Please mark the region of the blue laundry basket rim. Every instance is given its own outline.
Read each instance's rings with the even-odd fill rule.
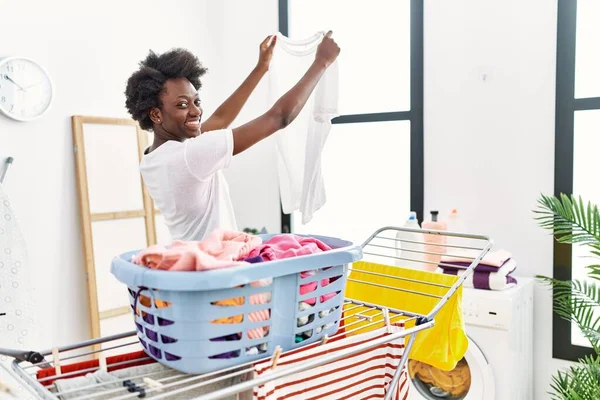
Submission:
[[[154,270],[134,264],[130,261],[139,250],[127,252],[113,258],[111,269],[112,274],[121,282],[131,287],[149,287],[161,290],[184,291],[197,291],[226,289],[267,278],[274,278],[329,266],[348,264],[356,261],[362,258],[362,246],[340,239],[331,237],[315,235],[297,235],[315,238],[330,246],[332,250],[314,254],[256,264],[246,265],[198,272],[168,271]],[[276,235],[257,235],[265,241]]]

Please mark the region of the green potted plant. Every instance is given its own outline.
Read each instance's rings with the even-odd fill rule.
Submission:
[[[556,240],[561,243],[583,246],[589,249],[595,262],[586,267],[589,279],[584,281],[576,280],[565,281],[538,275],[537,278],[553,289],[554,311],[561,317],[576,324],[593,348],[593,355],[584,357],[564,371],[559,371],[552,377],[552,399],[595,400],[600,399],[600,313],[600,288],[596,285],[600,277],[600,216],[597,205],[589,203],[585,204],[582,199],[562,194],[560,197],[542,195],[539,199],[539,208],[535,210],[536,219],[541,227],[552,231]]]

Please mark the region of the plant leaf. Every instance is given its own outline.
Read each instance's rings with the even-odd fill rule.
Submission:
[[[594,312],[600,308],[600,287],[596,286],[596,282],[580,281],[564,281],[542,276],[537,276],[543,283],[553,288],[554,306],[554,311],[562,318],[576,323],[579,328],[595,350],[597,355],[600,351],[600,335],[594,334],[600,331],[600,317],[594,320]]]
[[[554,196],[547,196],[542,194],[538,201],[539,205],[538,209],[534,211],[537,216],[536,219],[541,227],[553,231],[557,241],[561,243],[575,243],[585,245],[590,245],[595,249],[600,251],[600,226],[597,222],[600,218],[598,207],[588,202],[587,207],[581,198],[570,197],[562,193],[560,199]]]

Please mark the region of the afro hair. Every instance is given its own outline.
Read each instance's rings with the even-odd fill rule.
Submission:
[[[195,55],[185,49],[177,48],[159,55],[150,50],[146,59],[140,62],[140,68],[128,79],[125,92],[126,98],[126,107],[133,119],[137,121],[142,129],[151,130],[153,125],[149,115],[149,109],[156,107],[161,107],[160,95],[167,80],[173,78],[187,78],[198,91],[201,86],[201,78],[207,71]]]

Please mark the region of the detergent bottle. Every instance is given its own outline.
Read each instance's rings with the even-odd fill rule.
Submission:
[[[464,222],[458,213],[457,209],[453,209],[449,215],[447,219],[447,229],[449,232],[462,233],[467,233],[467,228]],[[448,245],[468,246],[471,244],[470,240],[462,238],[448,236],[447,239]]]
[[[424,237],[421,232],[398,231],[396,234],[396,256],[404,259],[396,259],[396,266],[417,269],[423,269]],[[416,212],[411,212],[403,227],[415,229],[420,229],[420,226],[418,222]]]
[[[425,254],[424,260],[427,262],[424,265],[428,271],[434,271],[437,267],[441,259],[442,254],[445,253],[446,249],[447,236],[442,234],[424,234],[425,248],[425,252],[430,254]],[[423,229],[428,230],[447,231],[447,226],[446,222],[438,220],[439,211],[431,211],[431,215],[430,220],[424,221],[422,225]]]

